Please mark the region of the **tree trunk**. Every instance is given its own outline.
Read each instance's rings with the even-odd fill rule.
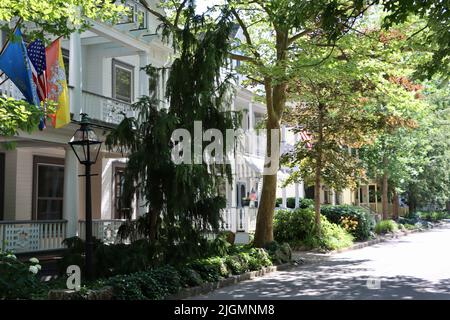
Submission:
[[[278,170],[280,153],[279,141],[280,143],[280,124],[286,101],[286,97],[287,81],[281,81],[272,86],[272,79],[267,76],[264,80],[267,114],[267,136],[266,165],[269,158],[272,161],[271,166],[276,165]],[[260,206],[258,210],[254,242],[255,247],[263,247],[267,244],[273,241],[273,220],[276,197],[277,179],[277,170],[274,174],[264,175]],[[276,30],[277,65],[280,67],[280,71],[285,71],[285,67],[284,62],[287,56],[288,38],[288,34],[281,30]],[[271,130],[275,130],[278,134],[278,141],[277,146],[273,151],[271,144]]]
[[[382,189],[382,212],[383,220],[387,220],[389,216],[388,211],[388,172],[387,165],[388,161],[386,156],[383,156],[383,168]]]
[[[265,163],[270,165],[276,171],[272,174],[263,174],[263,182],[257,217],[254,244],[257,247],[263,247],[267,244],[273,241],[273,218],[276,199],[277,179],[277,171],[279,166],[280,150],[280,115],[274,111],[274,108],[268,108],[266,150]],[[271,92],[273,91],[274,99],[276,98],[280,99],[280,96],[285,95],[285,86],[274,86],[273,90],[271,90],[271,85],[266,82],[266,101],[268,106],[272,105],[272,103],[277,106],[280,101],[272,100]],[[272,131],[274,134],[274,138],[278,138],[278,141],[275,141],[274,146],[275,147],[272,151]],[[281,100],[284,106],[284,99]]]
[[[394,220],[397,220],[399,216],[399,197],[395,187],[393,188],[392,205],[393,211],[392,216]]]
[[[268,243],[273,242],[273,219],[276,197],[277,179],[277,175],[263,175],[263,183],[261,195],[261,199],[259,205],[257,217],[256,227],[254,241],[254,245],[257,247],[264,247]]]
[[[318,122],[319,129],[318,131],[318,135],[316,143],[316,150],[317,154],[316,158],[315,179],[315,192],[314,197],[315,205],[314,203],[315,212],[315,216],[316,232],[320,237],[321,231],[321,219],[320,214],[321,202],[320,193],[321,181],[322,159],[322,152],[323,130],[323,114],[325,110],[323,105],[319,103],[318,108],[319,113]]]
[[[446,206],[447,212],[450,216],[450,201],[449,199],[446,203]]]
[[[149,215],[149,237],[150,241],[152,241],[157,240],[158,236],[158,228],[159,230],[158,222],[158,218],[159,214],[154,210],[150,210]]]
[[[417,208],[417,202],[415,194],[410,185],[408,193],[408,209],[410,213],[412,213],[416,212]]]
[[[317,164],[316,169],[315,176],[314,197],[315,218],[316,230],[320,236],[321,226],[320,212],[321,204],[320,190],[321,184],[321,168],[320,164]]]

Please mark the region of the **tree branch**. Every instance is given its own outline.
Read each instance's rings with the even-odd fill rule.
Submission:
[[[230,52],[229,53],[230,58],[235,60],[242,61],[248,61],[254,63],[256,63],[255,59],[251,57],[241,55]]]
[[[305,35],[306,35],[314,30],[310,29],[305,29],[305,30],[294,35],[288,39],[288,46],[298,39]]]
[[[243,21],[240,17],[236,10],[233,8],[232,10],[231,8],[232,15],[233,14],[242,30],[247,43],[251,48],[252,52],[256,59],[260,59],[260,56],[256,49],[253,46],[252,40],[247,27]]]

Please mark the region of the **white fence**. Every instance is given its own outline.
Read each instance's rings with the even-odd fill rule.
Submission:
[[[126,220],[124,219],[113,219],[109,220],[92,220],[92,234],[95,238],[100,240],[104,243],[110,244],[118,242],[118,237],[117,235],[119,228]],[[79,221],[79,237],[84,240],[85,238],[85,229],[86,231],[85,221]]]
[[[222,218],[222,230],[228,230],[234,232],[244,232],[251,233],[255,231],[256,227],[256,220],[257,212],[258,208],[244,207],[241,208],[234,207],[223,209]]]
[[[0,248],[2,251],[25,252],[51,250],[64,248],[62,242],[66,237],[66,230],[67,220],[53,220],[41,221],[33,220],[31,221],[0,221]]]

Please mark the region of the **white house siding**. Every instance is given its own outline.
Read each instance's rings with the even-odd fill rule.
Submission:
[[[16,187],[17,155],[17,149],[12,151],[5,151],[5,172],[4,205],[4,220],[15,220],[16,196]]]

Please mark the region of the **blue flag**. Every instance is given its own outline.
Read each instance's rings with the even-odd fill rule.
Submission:
[[[32,78],[31,64],[27,54],[27,50],[20,30],[18,27],[14,34],[14,39],[11,39],[0,56],[0,68],[18,88],[22,93],[28,103],[38,106],[40,105],[40,101],[36,91],[36,88]]]

